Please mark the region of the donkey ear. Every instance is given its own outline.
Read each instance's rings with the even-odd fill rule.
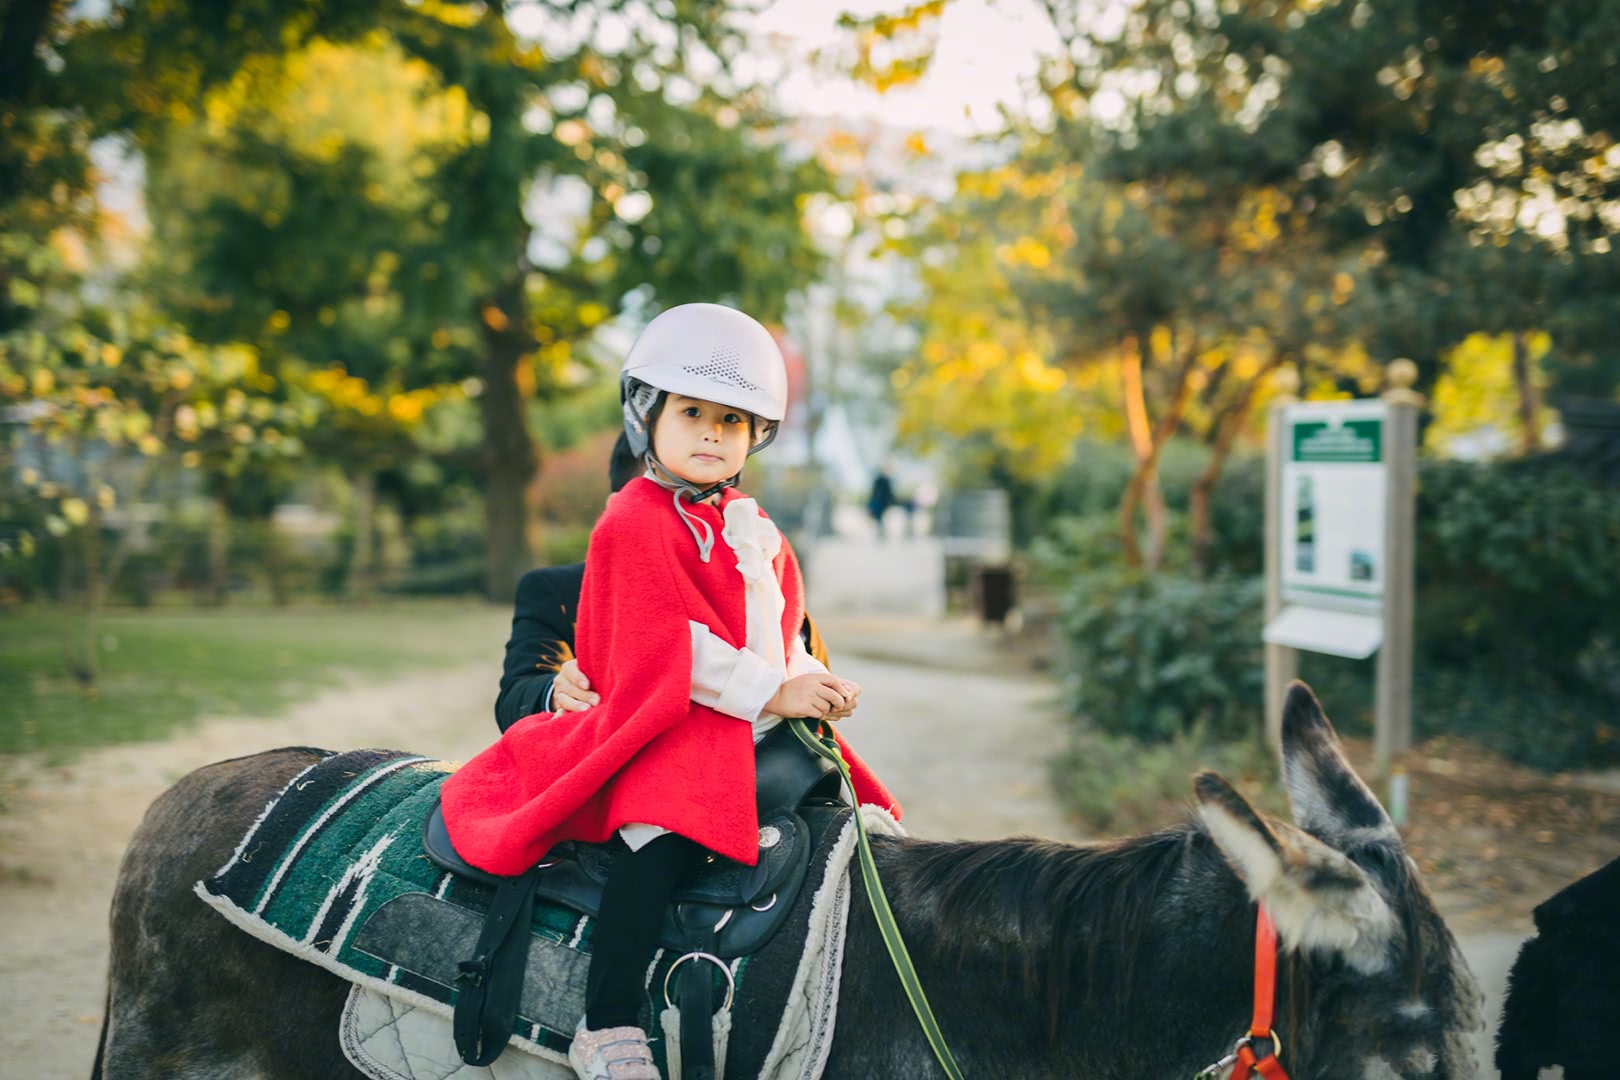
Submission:
[[[1311,689],[1297,680],[1288,688],[1282,725],[1282,771],[1295,821],[1305,830],[1336,844],[1348,839],[1399,841],[1398,833],[1384,809],[1347,761],[1337,736]]]
[[[1229,783],[1215,773],[1204,772],[1194,779],[1200,817],[1221,855],[1244,884],[1251,898],[1266,906],[1286,948],[1336,954],[1361,971],[1372,972],[1385,968],[1396,927],[1396,917],[1366,874],[1346,856],[1297,828],[1278,822],[1267,823]]]

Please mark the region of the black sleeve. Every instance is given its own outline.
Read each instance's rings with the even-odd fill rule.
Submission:
[[[573,657],[574,635],[584,563],[567,566],[530,571],[521,578],[516,592],[511,636],[507,644],[498,697],[495,704],[496,722],[503,732],[518,720],[541,710],[559,667]]]

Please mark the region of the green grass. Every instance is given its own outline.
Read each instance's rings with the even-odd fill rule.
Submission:
[[[231,608],[214,611],[118,611],[98,620],[99,677],[94,691],[88,691],[69,674],[64,643],[81,623],[66,609],[36,607],[0,614],[0,755],[40,754],[57,763],[89,748],[122,742],[165,738],[204,715],[268,715],[348,680],[483,661],[491,666],[491,694],[511,613],[498,607],[466,601],[426,601],[357,607]]]

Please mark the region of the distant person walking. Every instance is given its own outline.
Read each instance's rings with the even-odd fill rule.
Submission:
[[[879,466],[873,481],[867,505],[867,509],[874,522],[878,538],[882,539],[886,536],[884,523],[887,512],[892,507],[901,504],[895,493],[892,475],[892,468],[887,461]]]

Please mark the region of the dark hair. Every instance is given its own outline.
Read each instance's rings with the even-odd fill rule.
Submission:
[[[621,430],[610,455],[609,471],[610,489],[615,494],[632,480],[643,473],[645,467],[641,458],[632,452],[627,434]]]
[[[653,432],[659,418],[669,399],[668,391],[659,390],[646,415],[648,453],[652,453],[653,445]]]

